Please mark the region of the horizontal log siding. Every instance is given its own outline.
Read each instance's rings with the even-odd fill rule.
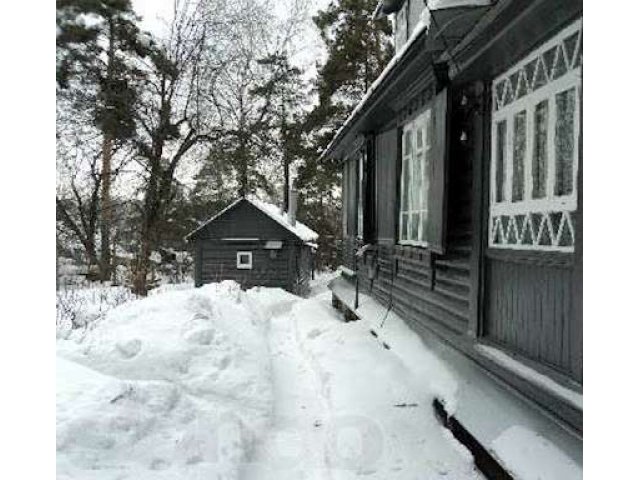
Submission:
[[[372,294],[378,301],[387,306],[392,301],[392,309],[412,321],[423,324],[436,323],[456,334],[466,333],[469,327],[470,264],[472,231],[471,220],[471,188],[472,176],[471,163],[472,153],[469,146],[452,145],[453,150],[450,156],[450,178],[448,195],[447,244],[445,255],[434,255],[432,263],[430,252],[423,248],[396,245],[394,239],[389,239],[388,225],[378,226],[378,231],[384,234],[379,236],[374,257],[376,278],[372,281],[368,278],[366,269],[359,267],[359,277],[363,290]],[[377,155],[380,161],[377,166],[378,195],[377,206],[383,210],[397,212],[398,185],[392,189],[388,178],[396,179],[397,151],[397,136],[386,133],[378,142]],[[386,214],[378,218],[385,218],[385,224],[391,221]]]
[[[290,273],[291,264],[290,257],[295,247],[286,245],[279,251],[275,260],[270,257],[270,251],[252,244],[232,244],[220,242],[204,241],[202,249],[202,280],[203,284],[227,280],[235,280],[246,288],[258,285],[291,289],[291,282],[293,277]],[[253,268],[249,270],[237,269],[236,257],[237,251],[250,251],[253,255]]]

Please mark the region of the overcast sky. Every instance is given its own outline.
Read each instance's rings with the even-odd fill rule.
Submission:
[[[166,27],[172,16],[173,10],[174,0],[132,0],[133,7],[137,14],[143,17],[142,28],[149,31],[158,36],[162,36],[166,31]],[[315,71],[314,65],[316,60],[324,57],[324,49],[319,35],[311,20],[311,16],[318,10],[324,8],[329,4],[330,0],[310,0],[311,7],[308,24],[306,27],[306,33],[302,39],[303,47],[300,54],[294,59],[299,66],[307,70],[307,78],[311,77]],[[274,0],[276,14],[285,15],[288,2],[287,0]]]
[[[315,26],[310,17],[320,9],[326,8],[331,0],[309,0],[311,5],[309,17],[302,40],[297,45],[302,44],[298,54],[292,59],[305,73],[304,77],[308,80],[315,77],[315,63],[319,60],[324,58],[325,52],[321,39]],[[142,17],[142,29],[160,37],[168,33],[168,26],[173,14],[174,0],[132,0],[135,12]],[[180,181],[190,185],[199,166],[197,162],[187,160],[182,166],[178,175]],[[289,0],[272,0],[275,7],[274,11],[278,15],[286,15]]]

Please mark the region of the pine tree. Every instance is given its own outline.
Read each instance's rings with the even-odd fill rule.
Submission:
[[[136,24],[138,20],[132,8],[130,0],[57,0],[57,84],[60,89],[75,89],[86,105],[90,105],[93,111],[94,122],[103,135],[100,210],[101,216],[100,227],[101,247],[100,270],[102,280],[109,280],[111,272],[111,245],[112,203],[111,199],[112,157],[118,144],[135,136],[135,110],[136,93],[134,83],[144,75],[136,65],[136,60],[146,56],[151,52],[151,42],[140,31]]]
[[[319,97],[319,106],[313,114],[338,124],[342,122],[364,95],[372,83],[381,73],[393,54],[393,46],[391,42],[391,25],[388,19],[373,22],[372,16],[379,0],[332,0],[327,9],[318,13],[313,19],[328,50],[328,59],[318,70],[317,86]]]
[[[259,60],[259,63],[267,68],[269,72],[267,79],[264,84],[255,89],[252,93],[264,97],[267,110],[267,128],[275,132],[274,151],[279,153],[282,168],[283,202],[283,210],[289,210],[289,187],[291,186],[290,169],[292,162],[304,155],[304,148],[302,142],[303,109],[306,105],[308,97],[305,92],[307,86],[302,77],[302,70],[291,63],[287,55],[278,53]]]
[[[344,121],[382,71],[393,55],[393,46],[391,40],[391,24],[387,18],[373,22],[372,16],[379,0],[332,0],[326,9],[318,13],[313,19],[320,32],[328,53],[326,62],[318,67],[318,73],[315,84],[320,103],[305,117],[304,129],[307,133],[307,149],[304,162],[298,172],[298,185],[302,195],[300,217],[320,233],[319,264],[335,267],[338,261],[338,240],[341,234],[340,199],[337,193],[340,185],[340,166],[328,159],[319,162],[319,157]]]

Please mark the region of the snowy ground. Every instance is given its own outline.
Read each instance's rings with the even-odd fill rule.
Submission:
[[[455,395],[455,382],[435,357],[430,356],[407,327],[403,350],[386,350],[363,322],[344,323],[331,306],[326,274],[316,281],[310,299],[300,299],[278,289],[253,289],[245,293],[230,282],[161,293],[117,306],[88,329],[58,337],[57,384],[58,478],[105,479],[219,478],[224,479],[349,479],[354,478],[391,479],[480,478],[467,451],[435,419],[430,402],[435,394],[453,403]],[[423,355],[418,371],[412,364],[416,355]]]

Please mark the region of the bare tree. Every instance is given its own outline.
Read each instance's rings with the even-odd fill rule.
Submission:
[[[286,14],[282,17],[274,15],[274,3],[269,1],[246,0],[238,2],[244,13],[242,20],[233,25],[232,43],[226,46],[225,68],[219,69],[209,94],[224,141],[223,146],[227,149],[226,153],[236,173],[236,182],[239,187],[239,194],[243,196],[261,189],[271,193],[274,181],[280,178],[272,174],[278,170],[276,163],[282,143],[277,137],[283,132],[277,106],[283,106],[282,90],[279,85],[284,77],[282,70],[283,59],[288,59],[295,51],[295,42],[301,33],[308,9],[308,2],[304,0],[290,0],[287,4]]]
[[[145,174],[139,231],[139,244],[134,273],[134,292],[146,296],[151,253],[159,246],[159,226],[175,195],[175,184],[176,174],[181,163],[201,145],[214,141],[217,130],[211,121],[205,99],[204,90],[213,77],[215,69],[220,68],[220,63],[215,61],[215,49],[210,42],[219,26],[208,21],[203,2],[176,2],[173,20],[169,37],[151,59],[148,79],[143,82],[137,117],[140,132],[136,142],[139,154],[138,159],[144,170]]]
[[[87,119],[88,111],[78,106],[78,99],[73,97],[78,93],[66,92],[59,95],[57,105],[57,168],[58,176],[56,198],[56,213],[59,232],[63,237],[73,239],[81,245],[84,252],[85,260],[90,272],[102,280],[109,279],[107,267],[101,260],[100,250],[113,248],[110,239],[101,235],[100,228],[102,209],[101,194],[104,175],[102,169],[103,148],[102,135]],[[128,158],[122,155],[122,143],[114,142],[110,154],[114,161],[110,176],[114,181],[127,164]]]

